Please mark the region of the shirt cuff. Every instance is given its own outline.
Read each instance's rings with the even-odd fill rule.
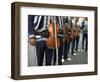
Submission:
[[[35,38],[35,36],[36,35],[33,34],[29,35],[29,38]]]

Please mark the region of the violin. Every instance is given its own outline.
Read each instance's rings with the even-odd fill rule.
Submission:
[[[63,42],[65,42],[69,43],[73,37],[72,33],[72,29],[69,25],[68,23],[64,23],[66,24],[62,24],[62,30],[63,40],[62,38]],[[64,21],[62,17],[61,16],[62,23]]]
[[[77,24],[79,19],[80,18],[76,18],[76,20],[74,24],[73,25],[73,32],[74,38],[77,37],[81,36],[80,35],[81,30],[80,29],[79,25]]]
[[[72,26],[72,28],[69,28],[70,34],[70,41],[71,41],[76,38],[77,34],[77,27],[75,26],[77,26],[75,22]]]
[[[79,37],[80,36],[80,32],[81,32],[80,28],[77,24],[76,29],[76,37]]]
[[[59,31],[59,24],[57,24],[55,16],[53,16],[53,19],[50,23],[48,27],[49,36],[46,42],[48,48],[59,48],[60,46],[60,40],[57,36],[57,34]]]
[[[68,24],[66,23],[67,24],[63,24],[62,28],[63,34],[63,42],[67,41],[68,39]]]
[[[74,38],[77,37],[81,36],[80,35],[81,30],[80,29],[78,25],[77,24],[76,22],[73,28],[73,34]]]

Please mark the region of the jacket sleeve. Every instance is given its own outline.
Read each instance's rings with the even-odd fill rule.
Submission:
[[[60,17],[56,16],[56,21],[59,25],[60,21],[59,18]]]
[[[35,31],[33,26],[34,16],[35,15],[28,15],[28,32],[29,38],[35,37]]]

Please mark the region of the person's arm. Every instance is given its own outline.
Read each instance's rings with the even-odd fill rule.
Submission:
[[[33,15],[29,15],[28,18],[28,32],[29,38],[28,36],[29,39],[28,40],[31,45],[35,45],[36,43],[35,35],[35,31],[33,26],[34,16]]]
[[[34,27],[33,23],[34,25],[33,21],[34,23],[34,17],[36,16],[30,15],[28,17],[28,30],[29,38],[31,38],[35,37],[35,32]]]

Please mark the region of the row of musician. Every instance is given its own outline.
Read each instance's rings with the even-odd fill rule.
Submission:
[[[28,18],[28,25],[29,39],[29,43],[34,46],[36,46],[36,51],[37,65],[39,66],[43,66],[43,61],[45,56],[45,64],[46,66],[51,65],[62,65],[62,62],[65,60],[70,60],[72,59],[68,57],[70,46],[70,44],[72,44],[71,49],[71,53],[72,55],[76,55],[75,53],[75,49],[77,52],[78,48],[78,47],[80,35],[81,31],[83,36],[82,43],[82,50],[85,50],[87,51],[87,41],[88,43],[87,38],[88,38],[87,31],[87,18],[72,17],[56,16],[39,16],[29,15]],[[86,48],[84,49],[84,42],[86,43],[85,45]],[[75,46],[76,44],[76,48]],[[86,42],[85,41],[86,39]]]

